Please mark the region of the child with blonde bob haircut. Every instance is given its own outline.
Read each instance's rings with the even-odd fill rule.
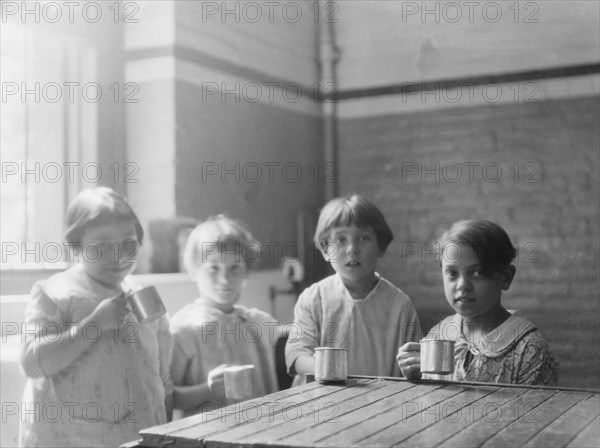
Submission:
[[[174,343],[171,367],[171,375],[175,384],[174,407],[183,411],[184,417],[229,404],[225,392],[223,368],[232,365],[254,364],[253,389],[256,397],[275,392],[278,388],[275,366],[274,349],[278,334],[278,324],[272,316],[255,308],[250,309],[237,304],[246,281],[250,264],[257,260],[260,248],[249,232],[237,222],[220,214],[198,225],[190,234],[184,253],[184,262],[190,277],[196,281],[200,296],[193,302],[186,305],[171,318],[171,327]]]
[[[127,278],[136,266],[138,249],[143,240],[143,229],[135,213],[123,197],[109,188],[100,187],[82,191],[73,201],[67,210],[65,240],[72,247],[78,260],[72,267],[34,285],[26,313],[26,325],[38,331],[28,334],[21,353],[21,365],[28,379],[23,405],[27,409],[51,409],[56,412],[50,419],[29,414],[21,423],[19,446],[34,447],[50,446],[75,447],[117,446],[138,438],[140,429],[166,423],[172,389],[169,371],[171,340],[166,316],[151,322],[139,322],[127,304],[125,294],[136,286]]]
[[[455,341],[455,361],[454,372],[448,380],[537,385],[553,385],[557,383],[558,363],[534,324],[525,317],[512,314],[501,305],[502,291],[509,289],[517,269],[512,263],[517,253],[505,231],[495,223],[485,220],[467,220],[457,222],[439,239],[439,247],[444,288],[446,299],[456,314],[445,319],[432,328],[427,337],[431,339],[449,339]],[[419,343],[409,343],[400,348],[397,358],[400,367],[406,378],[421,378]]]
[[[315,244],[337,273],[309,287],[300,296],[294,310],[296,335],[291,329],[286,349],[286,362],[291,375],[301,375],[314,373],[314,349],[322,346],[348,349],[348,373],[357,375],[400,376],[400,370],[395,360],[396,351],[405,342],[419,340],[423,334],[415,308],[407,295],[376,272],[377,263],[393,239],[393,234],[381,212],[372,201],[363,196],[355,194],[331,200],[321,211],[314,237]]]

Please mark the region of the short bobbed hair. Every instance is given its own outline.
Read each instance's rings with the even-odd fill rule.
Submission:
[[[385,251],[393,239],[393,234],[382,213],[370,199],[360,194],[353,194],[336,198],[327,203],[322,209],[320,213],[314,236],[314,242],[321,250],[325,250],[327,246],[331,230],[336,227],[355,225],[360,228],[372,227],[376,235],[378,246],[381,251]]]
[[[451,245],[461,245],[471,247],[475,253],[482,267],[484,274],[489,275],[503,270],[510,265],[516,256],[517,252],[505,230],[498,225],[488,220],[463,220],[453,224],[451,228],[442,235],[438,241],[440,256],[444,258],[444,250]]]
[[[142,226],[137,216],[124,197],[107,187],[95,187],[97,188],[86,189],[80,192],[70,204],[67,210],[66,219],[66,230],[64,236],[66,243],[76,248],[81,243],[85,230],[94,227],[111,223],[129,221],[133,223],[135,230],[138,243],[142,244],[144,235]]]
[[[251,267],[260,255],[260,249],[259,244],[248,230],[240,223],[222,214],[210,217],[194,228],[188,238],[183,256],[184,265],[188,273],[192,275],[196,272],[202,263],[206,262],[206,256],[211,253],[234,253],[239,255],[244,261],[247,267]]]

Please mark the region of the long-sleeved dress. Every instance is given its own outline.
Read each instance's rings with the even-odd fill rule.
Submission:
[[[22,406],[30,412],[23,413],[19,437],[20,446],[31,447],[51,446],[58,447],[85,447],[116,446],[139,438],[139,430],[166,422],[166,415],[164,403],[165,395],[172,392],[169,370],[171,340],[166,316],[151,323],[139,323],[131,311],[126,315],[124,324],[109,331],[101,331],[99,325],[93,323],[83,327],[85,339],[92,343],[78,358],[61,371],[51,376],[46,376],[39,359],[38,342],[57,343],[58,338],[70,338],[64,330],[75,326],[88,317],[102,300],[115,294],[86,275],[81,265],[76,265],[34,285],[26,313],[26,341],[22,347],[21,360],[22,370],[29,377]]]
[[[378,282],[364,299],[355,301],[337,273],[309,287],[300,295],[294,311],[294,325],[291,329],[286,347],[286,363],[291,374],[295,374],[293,367],[297,358],[302,355],[313,355],[315,348],[320,346],[348,348],[348,373],[356,375],[393,376],[400,376],[400,370],[396,361],[396,355],[399,347],[408,341],[418,341],[422,335],[421,327],[414,305],[407,295],[387,280],[378,276]]]
[[[173,337],[173,353],[171,365],[171,376],[176,386],[188,386],[201,384],[207,381],[209,372],[222,364],[235,365],[254,364],[253,381],[254,396],[258,397],[277,391],[278,385],[275,364],[275,346],[278,334],[278,322],[269,314],[257,309],[236,305],[231,313],[226,313],[204,303],[202,299],[197,299],[174,314],[171,320],[171,330]],[[198,406],[186,410],[184,416],[190,416],[207,410],[211,410],[228,403],[199,403]]]

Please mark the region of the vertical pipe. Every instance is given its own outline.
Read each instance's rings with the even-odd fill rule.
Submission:
[[[68,101],[64,101],[62,111],[62,123],[63,153],[62,155],[63,163],[69,162],[70,135],[69,118],[69,110]],[[62,58],[62,77],[64,81],[69,80],[69,46],[67,42],[63,42],[61,54]],[[63,206],[62,211],[63,221],[67,210],[70,199],[69,190],[69,182],[65,181],[63,184]],[[67,228],[64,221],[62,223],[62,229]]]
[[[328,0],[319,0],[319,11],[324,15],[318,14],[319,65],[320,69],[319,96],[321,101],[323,132],[323,143],[325,168],[334,167],[334,172],[339,173],[338,164],[337,141],[337,100],[328,92],[337,92],[336,64],[338,59],[338,50],[335,44],[335,35],[334,22],[325,17],[332,2]],[[325,182],[325,199],[330,200],[338,195],[338,178],[334,182]]]
[[[35,182],[25,181],[25,230],[24,241],[29,242],[35,241],[35,231],[33,224],[35,221]],[[33,72],[34,66],[32,59],[35,57],[34,46],[34,31],[26,26],[25,33],[25,53],[26,75],[27,84],[32,85],[34,76]],[[32,108],[29,101],[25,101],[25,142],[24,159],[27,167],[31,166],[32,158],[31,146]]]

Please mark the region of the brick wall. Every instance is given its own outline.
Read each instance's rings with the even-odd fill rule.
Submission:
[[[140,26],[126,26],[125,43],[127,51],[126,81],[140,84],[138,103],[127,105],[128,157],[139,166],[138,184],[128,184],[127,193],[142,222],[180,218],[206,219],[210,215],[225,213],[244,222],[260,241],[270,244],[259,260],[261,268],[279,268],[281,255],[294,256],[301,230],[299,212],[310,216],[323,201],[323,164],[320,105],[314,99],[313,87],[319,76],[316,54],[317,24],[307,15],[298,23],[285,20],[280,16],[271,22],[246,20],[241,2],[213,4],[229,14],[207,14],[204,2],[150,2],[140,9]],[[169,256],[157,248],[157,243],[153,249],[155,258]],[[151,256],[141,253],[142,260],[148,260]]]
[[[297,216],[299,212],[311,213],[322,204],[323,179],[315,177],[322,174],[315,169],[324,165],[321,147],[321,126],[319,117],[300,113],[270,105],[231,101],[227,102],[212,98],[205,102],[201,101],[201,88],[181,81],[177,88],[178,117],[176,169],[176,200],[177,214],[201,220],[220,213],[224,213],[245,223],[258,240],[266,244],[260,260],[260,267],[279,267],[282,255],[295,256],[298,239]]]
[[[504,227],[520,250],[515,281],[503,298],[505,307],[519,310],[537,324],[561,361],[560,384],[565,386],[600,387],[599,350],[599,234],[598,230],[599,100],[596,96],[520,104],[486,105],[448,110],[341,120],[339,127],[340,155],[340,193],[359,191],[370,195],[383,210],[397,236],[382,262],[381,272],[411,296],[427,329],[452,311],[444,298],[440,270],[429,250],[436,237],[454,221],[474,217],[491,219]]]

